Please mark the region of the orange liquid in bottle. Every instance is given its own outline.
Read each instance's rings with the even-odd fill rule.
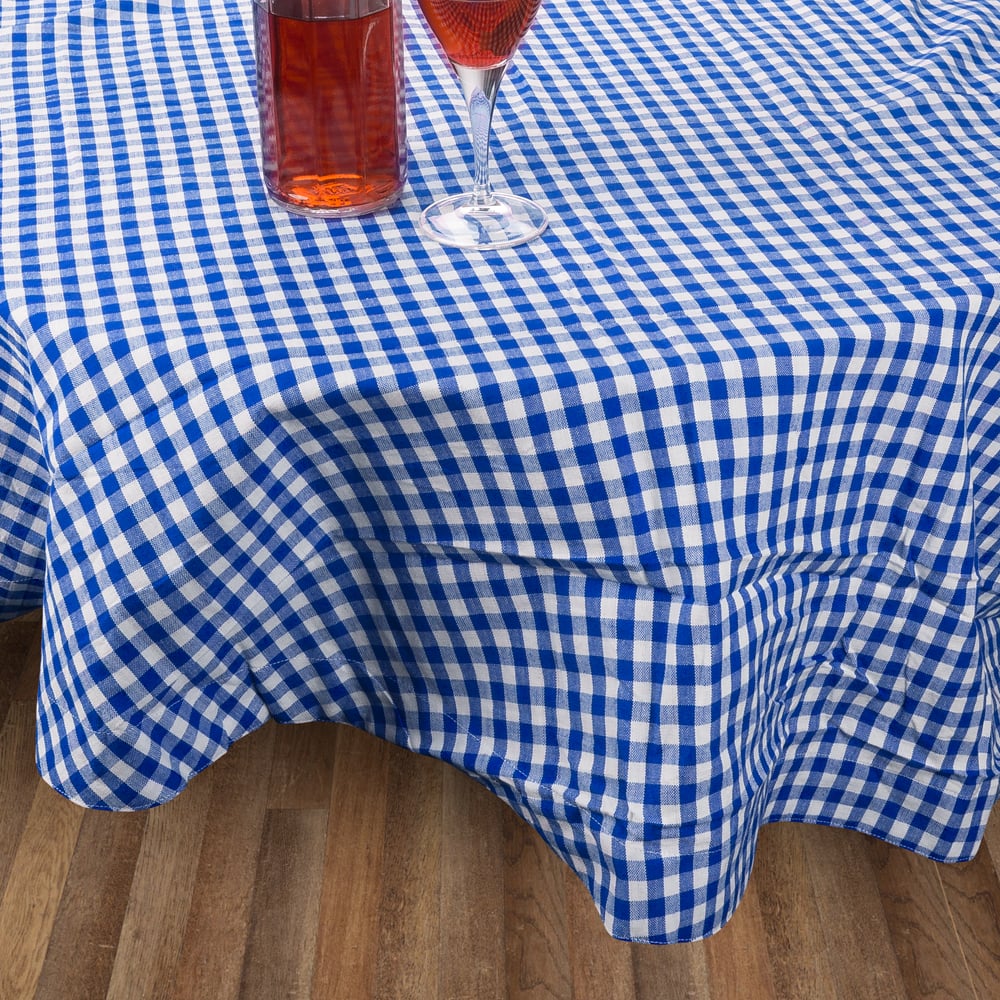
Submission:
[[[263,175],[271,194],[293,211],[321,215],[357,215],[396,201],[405,178],[405,152],[401,44],[392,0],[271,0],[269,4],[256,0],[255,19]],[[309,13],[332,5],[348,16],[318,17]]]

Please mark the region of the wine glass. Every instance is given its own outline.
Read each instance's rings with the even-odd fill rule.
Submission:
[[[547,227],[545,212],[531,201],[509,194],[497,194],[492,190],[489,173],[489,146],[496,95],[508,64],[535,16],[542,0],[418,0],[424,17],[460,82],[468,109],[473,142],[474,172],[472,192],[443,198],[428,207],[421,216],[422,233],[441,244],[463,248],[484,249],[514,246],[536,237]]]

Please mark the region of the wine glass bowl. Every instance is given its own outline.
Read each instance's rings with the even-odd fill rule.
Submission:
[[[488,69],[505,64],[509,61],[532,22],[540,5],[540,0],[420,0],[421,10],[447,58],[454,64],[469,67]]]
[[[422,13],[460,83],[467,106],[473,142],[474,170],[472,192],[449,196],[429,206],[421,215],[421,229],[427,237],[445,245],[473,249],[487,249],[513,246],[531,240],[545,229],[547,221],[544,211],[529,199],[493,192],[489,172],[489,147],[496,96],[508,65],[538,11],[542,0],[418,0]]]

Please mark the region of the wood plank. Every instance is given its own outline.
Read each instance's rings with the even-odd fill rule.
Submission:
[[[532,828],[510,809],[504,818],[506,872],[505,888],[506,964],[509,1000],[570,1000],[573,986],[569,960],[565,888],[565,866]]]
[[[382,889],[379,907],[379,935],[375,995],[378,1000],[424,1000],[439,996],[439,963],[441,939],[442,763],[393,746],[390,758]]]
[[[42,628],[40,624],[25,654],[19,678],[13,691],[12,700],[28,703],[35,705],[38,695],[39,681],[41,668]]]
[[[711,1000],[712,996],[705,940],[667,945],[655,945],[637,944],[632,946],[633,966],[636,1000]]]
[[[506,1000],[504,921],[504,813],[509,809],[498,797],[470,777],[451,767],[443,766],[443,784],[441,900],[440,995],[451,1000]]]
[[[1000,808],[993,808],[986,826],[981,852],[985,850],[996,875],[1000,879]]]
[[[569,938],[569,962],[574,1000],[637,1000],[632,963],[632,945],[613,939],[606,929],[586,887],[573,870],[565,868],[565,891],[567,910],[567,927]]]
[[[977,996],[982,1000],[1000,996],[1000,887],[988,853],[981,851],[974,860],[962,863],[937,865],[937,869]]]
[[[838,987],[838,996],[858,1000],[894,1000],[906,997],[906,988],[894,950],[864,834],[820,826],[803,825],[800,831],[820,918],[827,934],[827,956]]]
[[[41,615],[39,611],[0,625],[0,635],[7,660],[5,665],[6,681],[0,697],[0,840],[0,895],[5,889],[38,787],[41,783],[35,760],[36,734],[36,707],[41,645]]]
[[[36,719],[35,705],[19,701],[11,704],[4,724],[0,731],[0,851],[0,894],[7,884],[38,788],[41,782],[35,763]]]
[[[761,828],[758,840],[758,850],[753,877],[772,980],[777,995],[788,1000],[838,1000],[836,982],[826,956],[827,935],[817,905],[799,825],[791,823],[774,823]]]
[[[7,1000],[29,1000],[34,994],[41,974],[45,956],[85,812],[38,780],[32,805],[0,904],[0,996]]]
[[[776,1000],[777,996],[771,974],[766,935],[757,896],[755,880],[752,876],[734,915],[722,929],[704,941],[706,961],[713,1000],[744,1000],[747,996],[757,1000]]]
[[[263,834],[268,790],[268,777],[274,752],[276,724],[270,723],[238,741],[212,767],[214,773],[210,808],[202,841],[194,889],[180,955],[172,1000],[237,1000],[249,935],[251,906]]]
[[[273,724],[275,749],[270,774],[268,808],[325,809],[329,807],[336,737],[336,728],[328,722],[316,721],[296,724]]]
[[[84,815],[34,1000],[102,1000],[106,997],[147,817],[146,813],[114,814],[87,810]]]
[[[149,810],[109,986],[107,1000],[172,1000],[174,980],[191,902],[211,795],[213,769],[209,768],[193,780],[183,792],[171,801]]]
[[[36,690],[40,662],[41,625],[35,618],[22,617],[5,623],[0,628],[0,725],[2,725],[12,701],[25,690],[26,685],[31,685],[32,691]]]
[[[327,810],[268,810],[265,820],[256,886],[252,902],[250,936],[246,952],[240,994],[245,997],[278,998],[285,1000],[309,1000],[313,978],[321,885],[317,873],[321,871],[327,825]]]
[[[374,994],[377,959],[378,925],[386,827],[389,755],[390,745],[351,727],[337,726],[331,801],[327,830],[316,960],[312,995],[315,1000],[366,1000]]]
[[[962,948],[950,920],[946,919],[948,907],[937,863],[905,850],[872,838],[866,845],[875,872],[890,935],[908,997],[962,1000],[975,996]]]

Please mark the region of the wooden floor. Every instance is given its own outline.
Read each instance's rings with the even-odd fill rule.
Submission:
[[[990,1000],[1000,997],[1000,819],[976,860],[960,865],[939,865],[855,833],[787,824],[764,828],[749,890],[730,925],[706,942],[660,947],[619,943],[607,936],[584,889],[527,825],[470,779],[441,763],[412,755],[349,729],[329,724],[267,726],[238,744],[171,804],[137,815],[82,811],[40,782],[33,763],[34,701],[39,659],[40,619],[34,614],[0,626],[0,999],[84,1000],[342,998],[346,1000],[529,1000],[612,1000],[944,998]]]

